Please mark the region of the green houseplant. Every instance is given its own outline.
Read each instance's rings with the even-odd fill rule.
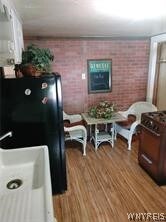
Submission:
[[[50,72],[51,70],[51,63],[54,59],[54,55],[51,53],[50,49],[46,48],[40,48],[36,45],[32,44],[30,45],[28,45],[26,49],[22,52],[22,61],[21,66],[28,66],[30,64],[35,67],[36,70],[41,73]]]
[[[115,104],[112,104],[106,101],[103,101],[99,103],[95,106],[94,106],[89,109],[89,115],[93,118],[100,118],[109,119],[113,116],[112,115],[116,110]]]

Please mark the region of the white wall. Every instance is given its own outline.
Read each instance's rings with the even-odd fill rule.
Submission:
[[[153,98],[154,85],[155,81],[156,62],[157,58],[157,47],[159,42],[163,42],[166,41],[166,33],[156,36],[152,37],[151,40],[150,50],[149,67],[148,79],[147,94],[147,101],[152,102]]]
[[[157,58],[157,47],[159,42],[161,42],[166,41],[166,33],[164,34],[163,34],[156,36],[152,37],[151,40],[150,52],[149,65],[148,81],[147,92],[147,101],[152,102],[153,96],[154,87],[155,79],[156,62]]]

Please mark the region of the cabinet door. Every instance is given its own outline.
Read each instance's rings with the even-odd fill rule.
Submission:
[[[13,29],[14,45],[15,52],[14,54],[15,64],[20,64],[22,61],[22,51],[24,46],[23,41],[22,25],[16,14],[14,10],[12,9],[11,13],[12,15],[12,23]]]
[[[146,129],[142,127],[141,132],[140,138],[141,136],[140,143],[140,149],[143,153],[147,154],[150,159],[155,162],[158,163],[160,156],[160,136],[158,136],[155,134],[154,134]]]
[[[142,127],[141,132],[140,139],[140,143],[138,157],[139,164],[155,179],[158,180],[160,165],[160,136],[158,136],[154,134],[148,130]]]
[[[9,5],[2,1],[0,7],[0,66],[2,66],[2,67],[6,65],[12,61],[13,65],[14,63],[14,44],[13,37],[11,11]]]
[[[9,4],[9,1],[2,1],[1,5],[0,6],[0,26],[2,31],[0,31],[0,66],[4,67],[5,66],[10,66],[12,65],[21,63],[22,59],[23,39],[22,29],[22,25],[20,20],[15,10],[12,5]]]

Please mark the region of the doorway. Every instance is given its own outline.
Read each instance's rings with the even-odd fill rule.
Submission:
[[[155,79],[153,99],[153,103],[157,106],[158,110],[166,110],[166,75],[166,42],[162,42],[158,44],[157,55],[157,59],[156,70]]]

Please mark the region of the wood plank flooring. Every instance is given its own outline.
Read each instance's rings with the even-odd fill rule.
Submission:
[[[129,221],[126,213],[166,213],[166,186],[159,187],[138,164],[137,158],[138,146],[138,140],[132,143],[132,151],[127,151],[127,143],[126,143],[118,137],[114,148],[111,148],[110,144],[104,143],[99,148],[97,152],[94,151],[92,144],[88,143],[87,148],[87,156],[83,157],[80,143],[67,143],[66,157],[67,161],[67,167],[68,189],[64,194],[54,196],[53,199],[55,216],[59,222],[124,222]]]

